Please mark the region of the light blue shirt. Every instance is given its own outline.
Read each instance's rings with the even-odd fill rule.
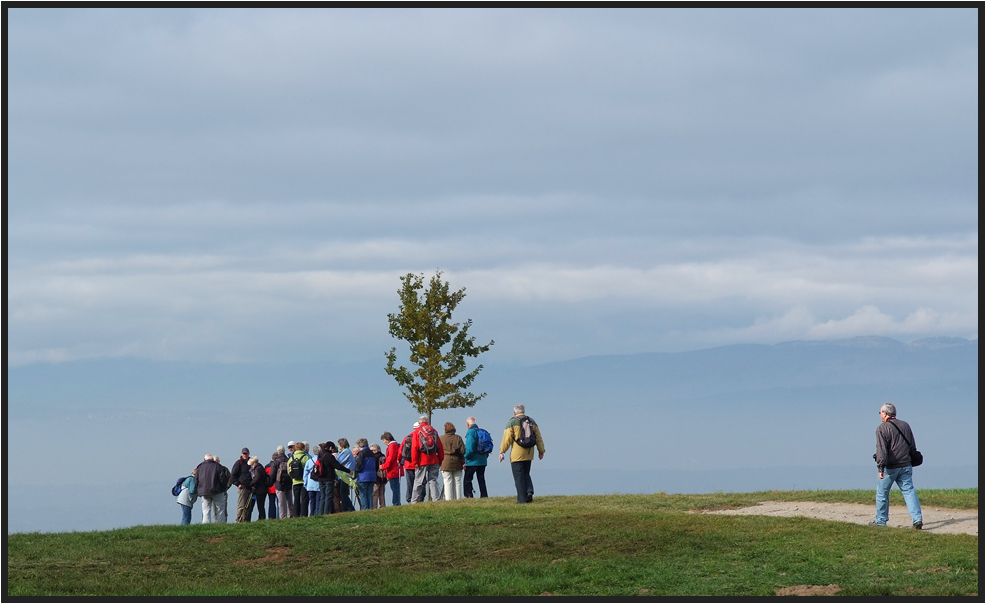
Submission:
[[[348,447],[340,451],[337,455],[337,460],[351,471],[355,471],[355,458],[352,453]]]

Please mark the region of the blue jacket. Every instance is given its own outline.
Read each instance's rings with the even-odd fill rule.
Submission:
[[[368,447],[364,447],[360,452],[356,459],[357,467],[357,481],[361,483],[371,482],[375,483],[377,479],[377,474],[378,460],[375,454]]]
[[[478,441],[478,425],[474,424],[467,430],[465,441],[465,466],[487,466],[489,453],[480,453],[477,451]]]
[[[319,491],[320,487],[318,481],[311,478],[310,473],[315,463],[315,458],[309,458],[305,465],[304,474],[304,483],[306,491]]]

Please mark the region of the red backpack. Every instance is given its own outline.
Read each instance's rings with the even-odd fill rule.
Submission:
[[[429,424],[422,424],[419,429],[419,437],[420,443],[419,452],[422,454],[438,454],[438,435],[436,430]]]

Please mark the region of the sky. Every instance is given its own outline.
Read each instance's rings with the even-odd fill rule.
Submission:
[[[978,17],[975,9],[602,10],[12,9],[7,11],[6,168],[7,365],[125,357],[174,361],[267,363],[380,360],[392,344],[385,316],[396,309],[400,274],[442,271],[454,288],[467,288],[457,319],[473,318],[472,336],[497,342],[486,358],[503,363],[536,364],[590,355],[693,350],[722,345],[882,335],[906,341],[935,336],[977,337],[979,268]]]

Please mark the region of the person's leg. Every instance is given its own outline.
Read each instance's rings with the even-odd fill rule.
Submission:
[[[401,500],[400,478],[397,477],[387,479],[392,493],[392,506],[401,506],[400,498]]]
[[[444,491],[446,494],[446,499],[454,499],[453,473],[450,471],[446,471],[442,470],[441,472],[442,482],[443,480]]]
[[[181,525],[187,525],[191,523],[191,507],[183,504],[179,504],[182,512],[182,516]]]
[[[476,466],[466,466],[463,481],[463,493],[465,498],[473,498],[473,483],[472,485],[473,476],[476,472]]]
[[[525,464],[526,489],[527,501],[529,503],[533,500],[534,490],[530,472],[531,468],[532,461],[521,462]]]
[[[307,491],[308,503],[308,516],[315,516],[318,512],[318,508],[317,510],[319,491]]]
[[[204,524],[208,524],[213,522],[213,515],[212,511],[213,509],[212,505],[211,496],[207,496],[203,495],[201,498],[201,504],[203,516],[202,523]]]
[[[511,462],[511,468],[515,484],[515,488],[517,493],[517,503],[526,503],[526,479],[523,467],[524,462]]]
[[[478,466],[476,470],[477,480],[479,488],[481,498],[487,498],[488,496],[487,487],[485,479],[485,474],[486,466]]]
[[[405,469],[406,495],[406,501],[409,505],[412,501],[414,490],[415,482],[416,470],[412,469]]]
[[[264,491],[257,495],[256,496],[256,504],[258,515],[258,520],[265,520],[267,516],[266,515],[266,503],[267,493],[268,492]]]
[[[221,503],[220,508],[220,523],[228,523],[228,490],[220,494],[220,499]]]
[[[885,526],[889,518],[889,492],[893,482],[892,474],[893,470],[889,469],[885,469],[884,478],[878,478],[876,493],[876,513],[874,521],[876,525]]]
[[[319,506],[317,512],[320,515],[330,514],[330,512],[327,507],[327,503],[329,499],[333,484],[329,482],[320,482],[319,485],[320,490],[319,501]]]
[[[359,482],[358,484],[360,507],[361,510],[367,510],[372,509],[372,491],[373,483],[363,482]]]
[[[253,493],[247,488],[240,489],[237,489],[237,501],[236,522],[250,522],[251,504]]]
[[[277,519],[279,516],[278,503],[277,494],[275,489],[275,493],[269,493],[269,491],[267,495],[268,501],[268,510],[267,514],[269,519]]]
[[[412,498],[410,502],[412,504],[419,503],[425,500],[426,481],[427,473],[424,467],[420,467],[415,470]]]
[[[250,492],[250,498],[248,502],[247,508],[244,514],[244,522],[250,522],[253,510],[255,506],[255,500],[254,495]]]
[[[923,524],[923,517],[918,497],[913,485],[912,476],[913,471],[911,466],[898,469],[895,480],[899,487],[912,520],[912,525],[916,525]]]
[[[386,490],[387,484],[378,482],[374,485],[375,507],[380,508],[386,507]]]
[[[438,464],[433,464],[426,466],[427,470],[426,473],[429,490],[433,501],[441,501],[441,496],[438,490],[438,482],[440,467]]]
[[[340,481],[340,503],[341,511],[343,512],[356,511],[352,501],[350,484]]]
[[[453,473],[453,490],[456,499],[462,499],[464,498],[462,482],[463,470],[459,469]]]
[[[289,517],[290,513],[290,502],[288,496],[288,492],[284,490],[276,490],[276,496],[278,501],[279,515],[279,519],[285,519]]]

